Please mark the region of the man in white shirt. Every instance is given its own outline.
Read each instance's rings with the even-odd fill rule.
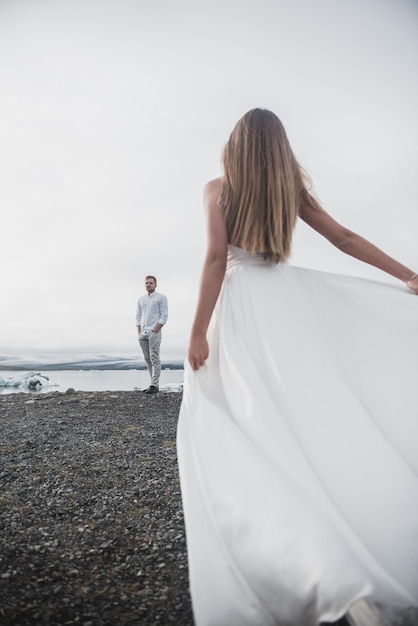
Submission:
[[[148,394],[156,394],[159,390],[159,381],[161,369],[160,352],[160,347],[162,335],[161,330],[167,321],[168,317],[168,305],[166,296],[156,292],[157,281],[155,276],[147,275],[145,278],[145,288],[147,293],[138,299],[136,313],[136,321],[138,336],[138,340],[150,373],[151,381],[149,388],[144,391]]]

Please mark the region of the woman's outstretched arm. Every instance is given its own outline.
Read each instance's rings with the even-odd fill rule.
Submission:
[[[215,305],[220,292],[226,269],[227,249],[227,232],[223,212],[218,201],[220,190],[220,179],[216,179],[205,186],[204,193],[204,207],[206,216],[207,232],[207,249],[200,280],[200,286],[197,306],[190,338],[187,357],[193,369],[198,370],[204,363],[208,356],[209,352],[206,334]]]
[[[319,207],[310,206],[306,203],[300,212],[301,219],[327,239],[340,250],[362,261],[374,266],[404,282],[408,287],[418,295],[418,277],[413,270],[405,266],[386,254],[367,240],[346,228],[337,222],[327,213]]]

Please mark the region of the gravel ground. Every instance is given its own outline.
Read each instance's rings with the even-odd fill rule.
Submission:
[[[155,396],[146,396],[140,392],[64,392],[0,395],[0,626],[49,625],[116,626],[193,625],[188,583],[186,544],[177,465],[175,441],[178,414],[182,397],[180,393],[161,393]],[[338,626],[348,626],[342,619]]]
[[[138,392],[55,392],[46,394],[15,394],[0,396],[0,625],[55,625],[78,624],[85,626],[108,625],[167,625],[188,626],[193,624],[188,586],[186,546],[176,457],[175,436],[181,393],[168,393],[150,397]]]

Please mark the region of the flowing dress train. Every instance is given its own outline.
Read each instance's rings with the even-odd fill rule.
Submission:
[[[411,624],[417,624],[418,580],[418,298],[404,288],[282,264],[276,265],[229,245],[227,273],[209,332],[210,357],[203,368],[194,373],[186,362],[184,393],[178,427],[178,457],[186,527],[192,602],[197,626],[311,626],[338,620],[358,598],[371,597],[393,623],[408,610],[413,613]]]

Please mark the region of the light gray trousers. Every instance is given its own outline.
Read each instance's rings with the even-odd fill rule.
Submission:
[[[137,337],[140,345],[150,374],[151,380],[150,385],[158,387],[161,370],[160,351],[160,347],[162,336],[161,330],[156,333],[149,331],[144,331]]]

